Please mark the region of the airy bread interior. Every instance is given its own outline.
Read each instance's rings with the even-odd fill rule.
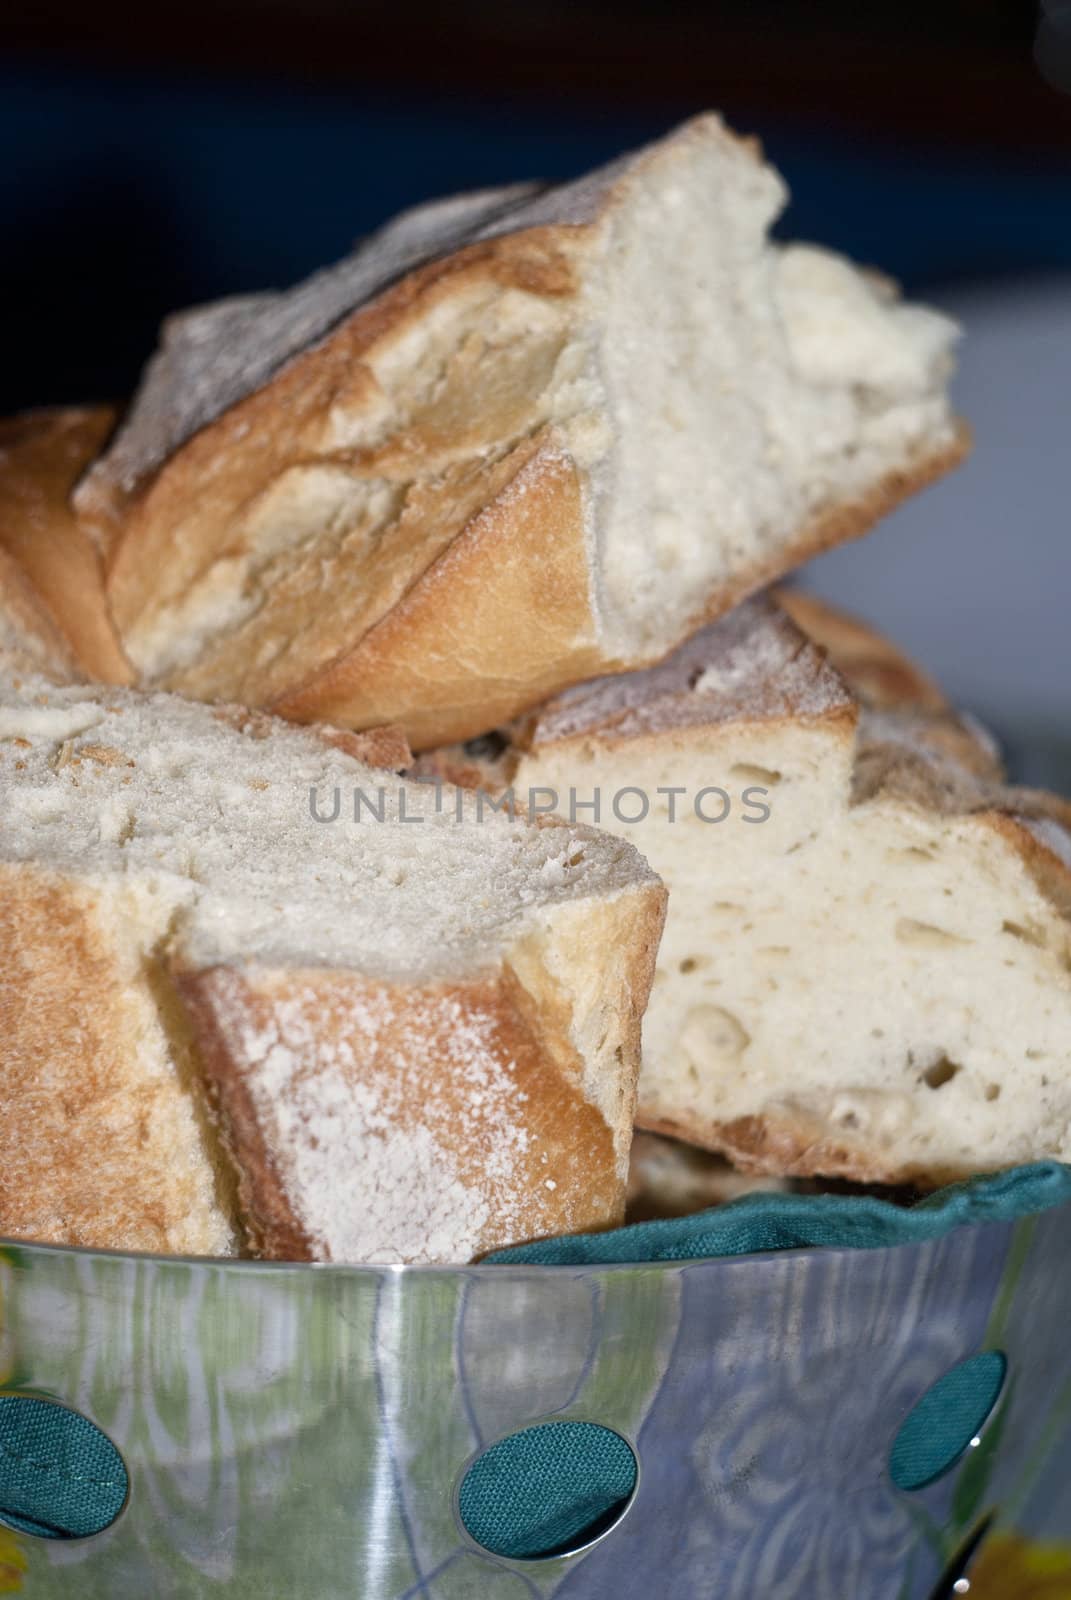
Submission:
[[[844,681],[796,629],[764,604],[751,603],[691,641],[658,669],[579,687],[534,719],[518,748],[481,773],[484,782],[512,782],[519,797],[542,785],[587,819],[595,789],[603,799],[599,818],[642,850],[670,888],[669,913],[644,1033],[639,1122],[730,1154],[742,1167],[775,1173],[844,1175],[865,1181],[931,1183],[1038,1157],[1071,1157],[1071,1089],[1063,1063],[1071,1025],[1071,841],[1059,803],[999,785],[993,752],[947,714],[910,708],[860,709]],[[610,807],[624,791],[623,812],[636,816],[640,791],[652,802],[645,820],[625,823]]]
[[[591,275],[585,302],[609,432],[593,506],[605,631],[625,658],[662,656],[709,609],[710,594],[756,587],[763,576],[784,568],[784,543],[815,526],[836,507],[861,504],[878,485],[954,439],[945,389],[955,328],[944,315],[897,300],[887,286],[833,253],[808,245],[776,246],[768,234],[787,197],[781,179],[737,141],[724,136],[695,142],[688,161],[639,163],[630,178],[626,200],[613,210],[598,270]]]

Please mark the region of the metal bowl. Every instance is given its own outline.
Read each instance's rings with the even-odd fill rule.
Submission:
[[[348,1268],[144,1257],[12,1244],[3,1248],[2,1387],[46,1394],[90,1416],[120,1448],[130,1475],[129,1501],[113,1525],[93,1538],[64,1541],[19,1536],[22,1590],[34,1600],[475,1600],[551,1596],[582,1600],[650,1600],[931,1600],[978,1528],[1048,1540],[1071,1537],[1071,1206],[1017,1223],[963,1228],[936,1242],[888,1249],[800,1251],[673,1264],[593,1267]],[[639,1486],[616,1526],[577,1553],[534,1562],[501,1559],[475,1546],[457,1517],[457,1486],[475,1454],[507,1433],[544,1419],[596,1421],[626,1436],[639,1460]],[[961,1461],[929,1489],[901,1493],[888,1475],[889,1447],[916,1400],[952,1366],[986,1348],[1005,1352],[1009,1375],[1001,1405]]]

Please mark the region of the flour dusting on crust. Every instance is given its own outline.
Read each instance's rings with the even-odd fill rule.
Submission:
[[[703,630],[654,668],[601,678],[564,692],[535,721],[530,743],[535,747],[596,732],[601,740],[628,739],[664,730],[748,718],[821,717],[839,712],[853,715],[855,702],[844,683],[816,648],[766,599],[748,601]]]

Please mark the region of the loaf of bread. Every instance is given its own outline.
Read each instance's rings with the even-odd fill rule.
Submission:
[[[425,766],[476,783],[600,822],[634,842],[668,884],[671,901],[645,1033],[638,1122],[726,1155],[747,1171],[926,1186],[1037,1157],[1071,1158],[1071,1083],[1065,1067],[1071,1028],[1071,807],[1051,797],[1005,787],[993,746],[943,706],[939,693],[895,651],[851,622],[810,606],[817,631],[847,641],[844,677],[784,613],[767,600],[753,600],[699,634],[657,668],[577,687],[512,729],[508,738],[425,759]],[[802,617],[810,602],[792,599]]]
[[[767,231],[785,202],[785,187],[758,150],[710,114],[584,180],[546,191],[529,185],[452,199],[403,215],[338,265],[289,292],[237,299],[171,319],[130,413],[75,495],[105,557],[109,597],[126,653],[145,682],[203,699],[229,699],[356,728],[399,721],[417,749],[478,734],[583,678],[657,661],[699,625],[821,548],[859,533],[896,501],[958,461],[966,443],[945,396],[954,326],[941,314],[900,302],[888,282],[816,247],[773,244]]]
[[[643,1015],[664,908],[664,890],[635,851],[621,840],[557,822],[536,826],[483,810],[476,798],[406,783],[359,758],[408,760],[397,735],[298,729],[262,715],[115,688],[52,687],[39,677],[0,696],[0,1234],[70,1244],[203,1254],[243,1251],[298,1260],[462,1262],[521,1239],[608,1226],[622,1217]]]
[[[115,414],[106,407],[39,410],[0,421],[0,604],[10,608],[3,598],[12,588],[21,591],[23,623],[42,644],[43,650],[30,649],[30,660],[58,682],[84,676],[108,683],[129,683],[133,674],[117,640],[106,603],[99,554],[69,504],[72,489],[114,426]],[[14,671],[18,658],[10,656],[7,665]]]

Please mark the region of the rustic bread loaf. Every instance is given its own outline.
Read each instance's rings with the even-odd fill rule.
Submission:
[[[658,660],[695,628],[818,549],[859,533],[901,497],[954,464],[966,446],[945,395],[954,327],[943,315],[899,301],[887,282],[811,245],[775,245],[768,233],[786,190],[753,141],[738,140],[712,115],[586,179],[548,191],[526,186],[453,199],[403,215],[341,263],[288,293],[233,300],[171,320],[130,414],[75,496],[107,559],[109,596],[127,654],[145,680],[201,699],[225,698],[357,728],[399,720],[416,748],[480,733],[577,680]]]
[[[133,674],[120,648],[106,605],[99,554],[69,504],[72,489],[114,425],[114,413],[106,407],[39,410],[0,421],[0,560],[8,577],[0,577],[0,593],[14,585],[20,588],[36,619],[33,632],[45,640],[44,654],[33,663],[59,681],[86,677],[112,683],[129,683]],[[17,668],[16,658],[8,658],[11,670]]]
[[[397,737],[297,729],[260,715],[113,688],[51,687],[38,678],[0,694],[0,1233],[70,1244],[209,1254],[241,1249],[290,1259],[460,1262],[521,1239],[615,1224],[622,1214],[639,1054],[639,1033],[665,901],[660,883],[624,841],[560,823],[534,827],[481,809],[473,796],[437,796],[357,758],[408,757]]]
[[[591,821],[593,792],[601,793],[599,821],[636,843],[668,884],[670,909],[645,1029],[638,1123],[724,1153],[745,1170],[780,1174],[842,1176],[865,1182],[926,1185],[1038,1157],[1071,1158],[1071,1083],[1064,1064],[1071,1030],[1071,808],[1056,798],[1004,787],[995,751],[927,685],[918,706],[909,674],[882,640],[863,650],[858,625],[842,622],[853,688],[785,614],[767,601],[753,601],[699,634],[656,669],[577,687],[521,723],[506,741],[448,753],[425,765],[545,804],[549,795]],[[862,697],[877,682],[878,707]]]

